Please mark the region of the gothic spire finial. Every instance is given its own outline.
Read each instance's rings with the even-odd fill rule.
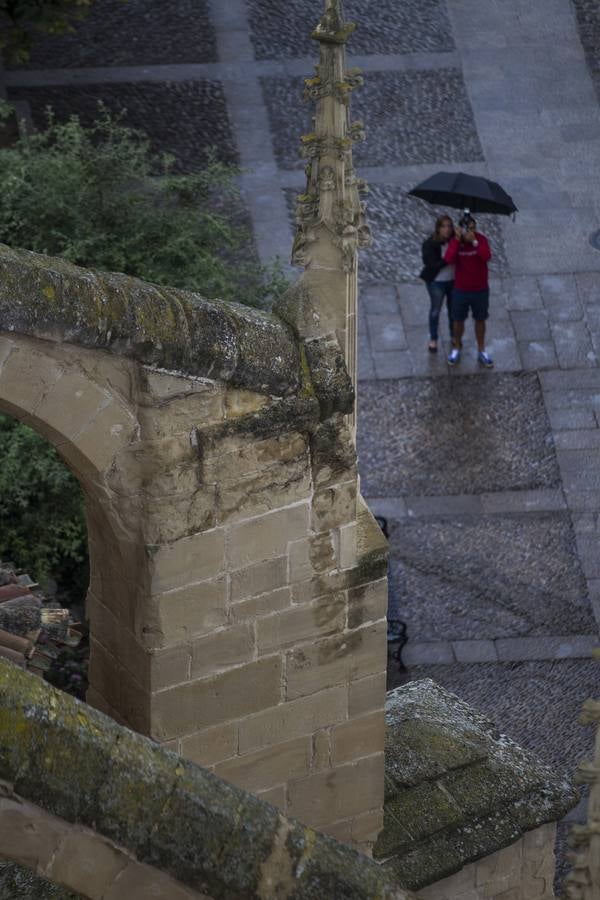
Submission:
[[[356,317],[358,286],[357,270],[358,248],[370,244],[370,231],[365,219],[365,205],[358,194],[366,191],[366,184],[358,179],[353,167],[352,150],[354,142],[364,139],[363,123],[350,121],[350,99],[352,90],[362,84],[360,69],[346,70],[345,43],[356,26],[344,20],[341,0],[325,0],[324,12],[311,36],[319,43],[319,60],[314,77],[305,78],[304,99],[314,104],[313,129],[301,138],[301,154],[306,160],[306,189],[298,198],[296,213],[297,228],[292,251],[292,263],[305,269],[303,280],[310,286],[315,312],[310,318],[311,336],[335,337],[344,354],[349,375],[356,386]]]
[[[345,44],[356,25],[344,22],[341,0],[325,0],[325,10],[311,36],[320,44],[320,57],[315,76],[305,79],[304,99],[315,102],[314,131],[301,137],[301,154],[307,161],[307,184],[305,193],[299,196],[297,210],[297,231],[292,254],[292,263],[308,267],[318,256],[318,243],[331,242],[341,251],[344,271],[354,271],[356,267],[356,250],[370,242],[370,233],[364,217],[364,206],[359,197],[359,190],[366,190],[366,185],[358,180],[353,170],[352,151],[353,143],[364,139],[364,130],[361,122],[351,123],[349,116],[351,91],[362,84],[360,70],[345,71]],[[327,232],[318,241],[314,230],[324,225]]]

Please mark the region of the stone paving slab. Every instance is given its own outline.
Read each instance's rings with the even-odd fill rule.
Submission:
[[[600,429],[594,427],[593,429],[571,430],[564,432],[555,433],[554,439],[557,450],[573,450],[600,449]]]
[[[599,362],[591,338],[590,333],[585,323],[581,321],[569,321],[552,324],[552,335],[560,367],[567,369],[586,367],[596,367]]]
[[[585,408],[578,408],[574,409],[564,408],[558,409],[550,409],[549,412],[550,423],[555,431],[559,431],[571,429],[577,430],[594,428],[596,424],[596,419],[593,410]]]
[[[359,392],[358,445],[363,492],[367,496],[376,496],[472,494],[481,492],[558,487],[559,477],[550,428],[537,376],[533,374],[495,374],[490,377],[468,376],[363,383]]]
[[[408,496],[404,498],[406,517],[415,518],[448,516],[453,517],[459,515],[472,515],[477,516],[483,514],[483,505],[481,495],[459,495],[450,496]]]
[[[597,634],[583,635],[521,637],[424,642],[410,641],[403,650],[403,662],[408,667],[427,665],[447,665],[498,662],[542,661],[572,659],[591,659],[593,650],[599,645]]]
[[[523,276],[519,277],[513,277],[510,281],[510,287],[508,293],[508,307],[512,310],[538,310],[543,309],[543,304],[542,297],[538,282],[536,278],[532,276]]]
[[[538,277],[537,281],[541,292],[543,301],[552,321],[557,322],[578,320],[583,318],[583,311],[579,299],[575,277],[571,274],[565,275],[547,275]]]
[[[383,315],[399,315],[399,309],[397,292],[394,286],[390,284],[368,285],[362,286],[362,283],[360,287],[359,313]],[[362,274],[363,273],[359,273],[359,278]]]
[[[559,366],[554,342],[550,341],[518,341],[518,349],[523,369],[531,371],[538,371],[546,369],[553,369]]]
[[[562,450],[557,452],[562,478],[563,485],[566,492],[596,491],[600,490],[600,450]]]
[[[567,509],[562,489],[543,489],[485,493],[474,495],[371,497],[366,498],[371,509],[377,514],[395,519],[429,517],[439,518],[443,516],[453,517],[459,515],[497,515],[559,511]]]
[[[600,369],[587,370],[562,371],[556,371],[540,374],[540,382],[544,391],[565,390],[571,389],[578,390],[600,390]]]
[[[366,319],[367,327],[367,331],[370,343],[371,349],[376,352],[380,351],[399,350],[406,349],[406,336],[401,318],[396,314],[375,314],[367,313]]]
[[[374,377],[379,380],[406,378],[415,374],[411,352],[387,351],[380,351],[371,353],[373,364]]]
[[[396,599],[413,641],[469,640],[526,637],[541,635],[595,634],[597,629],[577,551],[576,539],[568,512],[549,512],[525,515],[464,515],[394,520],[391,529],[391,562]]]
[[[510,318],[513,324],[516,336],[519,341],[524,341],[528,342],[535,341],[550,341],[551,335],[547,310],[513,310],[510,314]]]
[[[522,661],[548,659],[591,658],[593,649],[598,646],[599,640],[597,634],[593,633],[589,635],[538,636],[527,638],[512,638],[498,639],[495,643],[499,661]]]
[[[493,514],[540,512],[554,511],[565,509],[565,501],[561,488],[533,491],[526,490],[505,492],[485,493],[480,496],[484,514],[488,515]]]

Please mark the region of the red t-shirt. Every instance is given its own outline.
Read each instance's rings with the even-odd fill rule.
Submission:
[[[476,231],[475,236],[478,243],[477,248],[467,241],[459,241],[456,237],[452,237],[444,257],[446,263],[455,265],[454,287],[459,290],[470,291],[480,291],[488,288],[488,262],[491,258],[491,251],[487,238]]]

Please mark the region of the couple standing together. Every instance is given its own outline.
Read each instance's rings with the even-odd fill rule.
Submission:
[[[428,348],[431,353],[438,352],[438,327],[441,310],[446,299],[452,349],[446,360],[451,367],[460,361],[465,323],[470,311],[473,317],[478,350],[478,361],[484,366],[490,368],[494,364],[485,347],[486,322],[489,312],[488,262],[492,258],[488,239],[476,230],[475,219],[465,214],[456,228],[449,215],[442,215],[436,221],[434,233],[423,242],[422,251],[424,267],[419,277],[425,281],[431,301],[429,320],[430,338]]]

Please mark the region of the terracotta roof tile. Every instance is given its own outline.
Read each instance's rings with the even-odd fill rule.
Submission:
[[[0,587],[0,603],[2,603],[17,598],[30,595],[30,592],[28,587],[18,584],[10,584]]]

